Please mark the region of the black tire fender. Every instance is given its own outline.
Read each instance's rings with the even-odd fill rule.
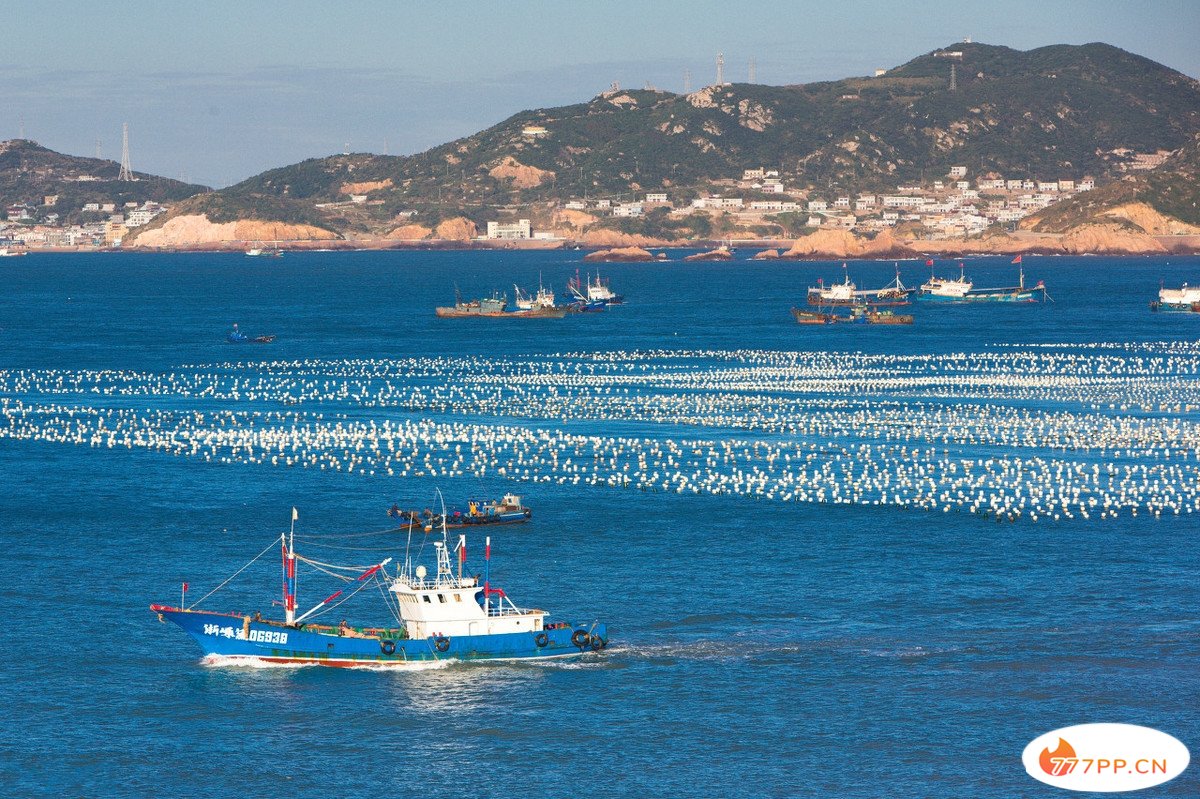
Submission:
[[[394,654],[396,650],[396,645],[394,641],[390,640],[380,640],[380,647],[383,654],[388,655]]]
[[[450,639],[444,636],[436,637],[434,644],[437,651],[445,653],[450,647]]]
[[[580,648],[585,648],[590,644],[591,636],[586,630],[578,629],[572,634],[571,639],[572,644]]]
[[[542,648],[548,645],[549,641],[548,635],[544,632],[539,632],[535,637],[535,643],[538,648]]]

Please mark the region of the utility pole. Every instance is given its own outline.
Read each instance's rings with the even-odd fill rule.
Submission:
[[[723,74],[724,62],[723,53],[719,52],[716,57],[716,86],[720,87],[724,85],[724,79]]]
[[[955,92],[957,87],[956,76],[956,65],[952,63],[950,66],[951,71],[950,76],[949,91]]]
[[[128,123],[123,123],[122,152],[122,157],[118,179],[120,181],[131,182],[135,180],[131,168],[129,144],[129,138]]]

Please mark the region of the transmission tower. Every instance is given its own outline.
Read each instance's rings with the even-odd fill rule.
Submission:
[[[130,162],[129,139],[128,122],[123,123],[123,133],[122,156],[118,180],[122,181],[131,182],[135,180],[131,168]]]
[[[716,86],[724,86],[724,81],[723,74],[724,62],[723,53],[719,52],[716,57]]]
[[[95,143],[95,157],[98,161],[102,158],[102,151],[101,147],[102,143],[98,137]]]
[[[956,91],[957,86],[956,77],[956,65],[952,63],[950,66],[951,67],[949,87],[949,91],[953,92]]]
[[[749,62],[748,73],[748,82],[752,84],[756,82],[757,78],[756,73],[756,58],[751,57]]]
[[[685,69],[683,79],[683,90],[685,94],[690,94],[692,90],[692,77],[690,69]]]

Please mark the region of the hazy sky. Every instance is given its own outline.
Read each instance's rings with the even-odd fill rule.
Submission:
[[[777,2],[626,0],[619,2],[442,2],[323,0],[114,3],[63,1],[4,3],[0,65],[0,138],[16,137],[23,124],[26,136],[59,151],[93,156],[100,138],[103,157],[119,158],[121,122],[130,122],[133,168],[220,187],[269,168],[343,150],[410,154],[496,123],[518,110],[584,101],[617,80],[624,86],[654,85],[679,92],[687,69],[696,88],[714,81],[714,54],[724,52],[727,80],[746,80],[749,60],[755,58],[759,83],[785,84],[863,75],[964,38],[1023,49],[1058,43],[1104,41],[1154,59],[1194,77],[1200,75],[1200,5],[1194,0],[1093,1],[1071,0]]]

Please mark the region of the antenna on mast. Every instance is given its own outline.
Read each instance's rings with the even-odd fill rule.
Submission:
[[[749,61],[748,74],[748,82],[754,84],[757,80],[757,76],[756,74],[757,70],[756,59],[752,56]]]
[[[716,83],[715,85],[719,87],[724,85],[724,78],[723,74],[724,62],[723,53],[719,52],[716,57]]]
[[[692,90],[692,75],[690,69],[685,69],[683,77],[683,92],[686,94],[690,94]]]

